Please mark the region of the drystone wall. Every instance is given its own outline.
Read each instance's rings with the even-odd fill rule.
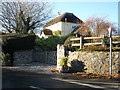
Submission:
[[[33,50],[21,50],[23,51],[18,51],[14,52],[13,56],[14,60],[13,65],[16,65],[27,64],[31,63],[33,60]]]
[[[37,51],[33,53],[33,61],[36,62],[44,63],[53,64],[57,64],[57,58],[56,51],[45,51],[39,52],[41,51]]]
[[[15,51],[13,55],[14,60],[13,65],[30,64],[29,63],[33,62],[37,62],[51,64],[57,64],[57,55],[56,51],[42,51],[40,47],[34,47],[34,49],[32,50],[27,50]]]
[[[75,61],[73,60],[77,60],[83,62],[84,66],[84,68],[85,72],[90,73],[99,73],[108,74],[109,72],[109,52],[95,51],[90,51],[92,52],[88,51],[80,51],[78,52],[71,52],[69,56],[68,57],[68,62],[69,62],[68,66],[70,67],[70,62]],[[120,72],[120,52],[113,52],[112,55],[112,73],[114,74],[118,74],[116,73]]]

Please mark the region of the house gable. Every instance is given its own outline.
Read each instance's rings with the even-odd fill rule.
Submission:
[[[44,26],[44,29],[49,29],[53,31],[59,31],[57,30],[61,31],[61,34],[62,36],[67,35],[71,33],[72,33],[72,32],[75,28],[76,27],[80,26],[81,22],[82,23],[84,22],[78,18],[72,13],[65,13],[61,15],[60,15],[49,22]]]
[[[58,22],[63,22],[76,23],[83,23],[83,21],[81,20],[72,13],[69,13],[67,12],[63,14],[56,17],[45,25],[44,28],[54,24]]]

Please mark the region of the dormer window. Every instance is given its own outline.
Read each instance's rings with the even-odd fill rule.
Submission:
[[[78,26],[76,24],[72,24],[72,27],[70,28],[74,29]]]

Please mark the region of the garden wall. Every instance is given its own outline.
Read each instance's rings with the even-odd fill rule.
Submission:
[[[19,50],[14,52],[13,55],[14,60],[13,65],[17,65],[28,64],[32,62],[37,62],[51,64],[57,64],[57,55],[56,51],[42,51],[40,47],[34,47],[34,49],[28,50]]]
[[[22,50],[20,51],[15,51],[13,54],[13,56],[14,60],[13,65],[17,65],[28,64],[32,62],[33,60],[33,50]]]
[[[80,51],[78,52],[71,52],[69,56],[68,57],[68,62],[70,62],[74,60],[77,60],[83,62],[85,66],[84,69],[86,69],[85,72],[92,73],[109,73],[109,52],[97,51]],[[120,70],[120,52],[113,52],[112,55],[112,61],[113,59],[112,66],[112,73],[118,73]]]

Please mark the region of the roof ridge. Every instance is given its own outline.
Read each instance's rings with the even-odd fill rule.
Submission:
[[[56,17],[57,18],[61,16],[69,13],[70,12],[66,12],[64,13],[59,15],[53,18],[53,21]],[[72,12],[71,14],[73,14]]]
[[[82,23],[84,21],[81,20],[72,13],[66,12],[62,14],[58,16],[57,16],[54,18],[43,27],[45,27],[49,26],[60,21],[65,22],[65,18],[67,18],[67,22],[71,22],[76,23],[78,22]]]

